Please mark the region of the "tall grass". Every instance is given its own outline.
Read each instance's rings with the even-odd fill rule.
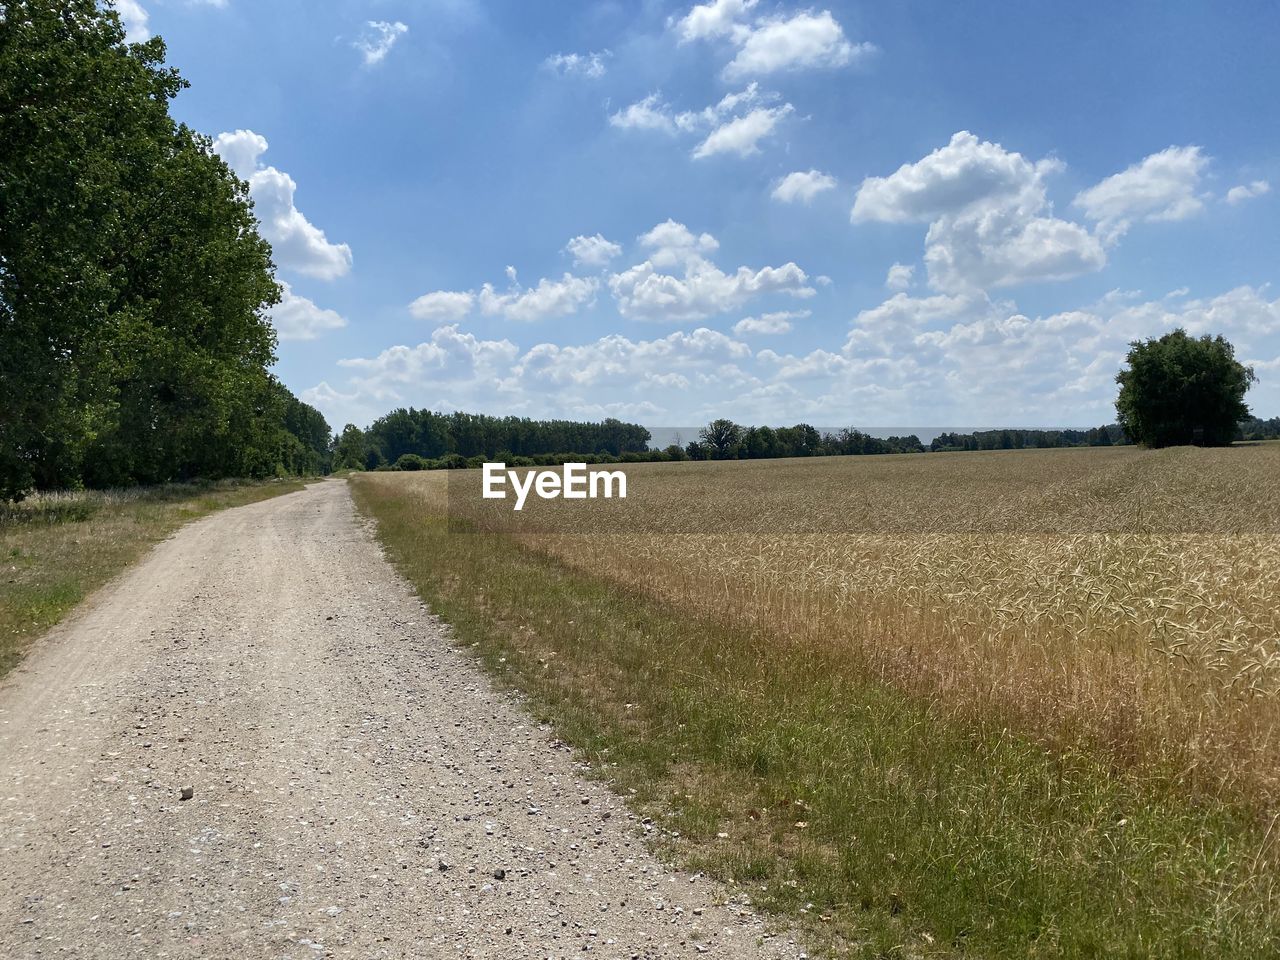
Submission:
[[[392,558],[497,673],[519,688],[611,777],[659,816],[659,837],[687,861],[747,887],[765,904],[802,919],[830,949],[868,956],[1258,956],[1274,949],[1280,914],[1275,888],[1274,620],[1276,448],[1223,451],[1089,451],[749,464],[642,465],[630,468],[627,502],[536,503],[535,533],[500,501],[480,503],[464,478],[381,475],[355,479],[356,498],[376,519]]]
[[[188,521],[221,508],[248,503],[303,488],[299,481],[249,482],[221,481],[109,490],[40,493],[18,503],[0,503],[0,677],[18,663],[30,642],[63,618],[78,603],[145,552],[148,547]]]

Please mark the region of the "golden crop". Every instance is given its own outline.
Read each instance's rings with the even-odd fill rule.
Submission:
[[[697,614],[750,627],[761,641],[839,654],[837,661],[928,699],[942,715],[1005,723],[1059,750],[1101,750],[1126,769],[1175,779],[1194,789],[1228,793],[1270,808],[1280,796],[1280,444],[1212,450],[1085,449],[718,463],[645,464],[629,466],[627,501],[539,501],[517,516],[504,501],[480,501],[477,471],[417,475],[412,480],[436,506],[487,528],[507,530],[524,545]]]

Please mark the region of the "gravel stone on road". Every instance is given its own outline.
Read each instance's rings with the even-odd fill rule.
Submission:
[[[591,955],[609,958],[713,957],[746,960],[804,957],[794,938],[765,924],[746,904],[706,878],[673,871],[650,854],[628,809],[509,694],[496,690],[388,564],[341,481],[330,480],[292,494],[216,514],[186,526],[45,637],[0,688],[0,956],[19,958],[537,958]]]

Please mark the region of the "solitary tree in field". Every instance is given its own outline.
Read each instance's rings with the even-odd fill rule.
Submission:
[[[1151,447],[1192,444],[1207,446],[1228,445],[1235,438],[1239,423],[1250,416],[1243,397],[1256,378],[1252,369],[1237,362],[1233,346],[1221,336],[1190,337],[1180,328],[1160,338],[1133,342],[1127,358],[1128,368],[1117,375],[1120,392],[1116,402],[1119,422],[1131,441]]]

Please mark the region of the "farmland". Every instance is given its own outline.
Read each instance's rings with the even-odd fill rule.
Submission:
[[[628,500],[533,501],[518,515],[504,501],[480,501],[478,473],[359,476],[356,499],[377,518],[391,557],[500,675],[505,676],[678,832],[677,855],[738,882],[760,880],[760,896],[785,912],[810,918],[831,942],[877,944],[876,949],[1021,955],[1079,951],[1248,954],[1276,921],[1273,819],[1280,806],[1280,761],[1275,740],[1280,663],[1274,586],[1280,579],[1280,445],[1213,450],[1124,448],[740,463],[639,464],[628,468]]]

